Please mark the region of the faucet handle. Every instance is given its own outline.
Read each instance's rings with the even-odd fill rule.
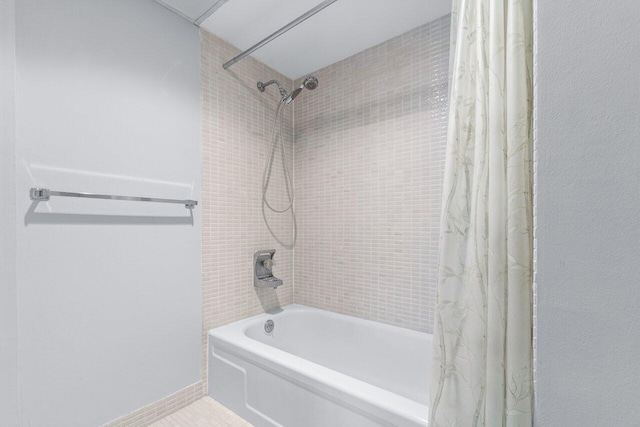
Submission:
[[[283,284],[282,280],[274,277],[271,270],[274,264],[273,257],[276,251],[274,248],[270,250],[257,251],[254,255],[254,286],[257,288],[276,288]]]

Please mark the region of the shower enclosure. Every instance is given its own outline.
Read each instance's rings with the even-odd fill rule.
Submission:
[[[257,297],[270,301],[250,316],[231,317],[237,322],[218,322],[208,335],[208,388],[211,396],[256,425],[375,425],[424,426],[427,422],[436,261],[437,236],[428,230],[438,230],[446,126],[449,37],[449,17],[445,16],[356,55],[291,80],[273,71],[266,75],[249,56],[232,66],[242,74],[251,104],[260,123],[241,121],[259,137],[261,187],[254,180],[247,180],[251,192],[259,191],[259,197],[252,199],[260,217],[258,232],[259,255],[272,246],[278,252],[268,273],[282,280],[275,291],[259,285]],[[393,59],[406,58],[398,70]],[[233,140],[244,150],[249,148],[242,140]]]

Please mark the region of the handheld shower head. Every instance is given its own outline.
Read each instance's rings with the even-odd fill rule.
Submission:
[[[305,87],[308,90],[313,90],[317,88],[318,84],[318,79],[313,76],[308,76],[290,95],[282,100],[287,104],[291,103],[302,91]]]
[[[286,103],[287,104],[291,103],[302,91],[303,87],[302,85],[301,85],[292,92],[289,96],[282,100]]]

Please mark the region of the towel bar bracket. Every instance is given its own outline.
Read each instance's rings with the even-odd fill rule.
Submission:
[[[31,200],[43,201],[47,201],[50,200],[50,190],[42,188],[31,188],[30,192],[30,196]]]

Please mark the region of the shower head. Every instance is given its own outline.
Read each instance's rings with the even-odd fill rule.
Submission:
[[[302,91],[305,88],[309,90],[313,90],[317,88],[318,84],[318,79],[313,76],[309,76],[290,94],[288,94],[282,85],[276,80],[272,80],[266,83],[260,82],[257,83],[257,87],[260,92],[264,92],[267,86],[272,84],[276,84],[282,97],[282,102],[288,104],[292,102]]]
[[[305,88],[309,90],[313,90],[317,88],[318,84],[318,80],[317,78],[313,76],[309,76],[304,80],[302,84]]]
[[[287,104],[291,103],[302,91],[303,87],[303,85],[301,85],[293,91],[290,95],[283,99],[283,103],[284,102]]]
[[[309,90],[313,90],[317,88],[318,84],[318,80],[315,76],[310,76],[305,78],[303,82],[288,96],[282,100],[287,104],[291,102],[299,95],[301,91],[305,88]]]

